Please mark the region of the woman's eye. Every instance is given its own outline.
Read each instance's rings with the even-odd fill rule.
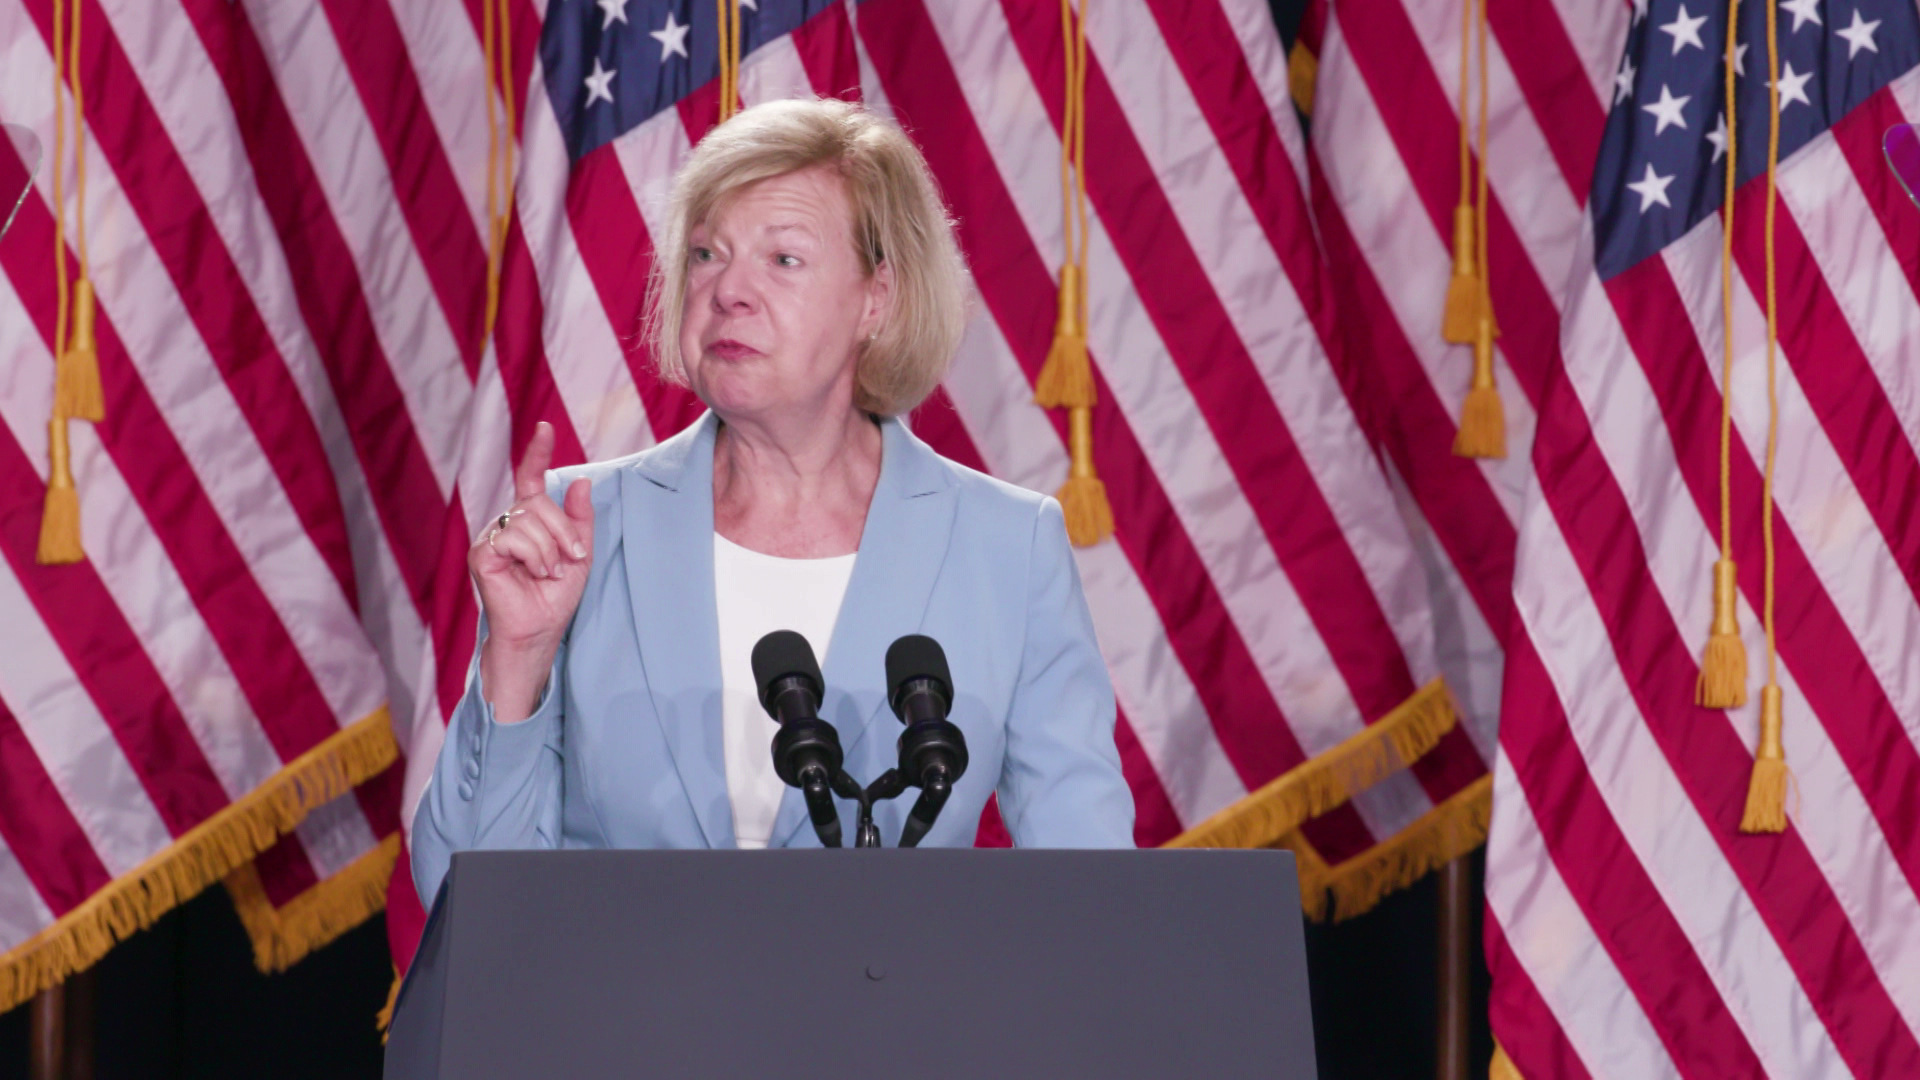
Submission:
[[[712,250],[702,247],[694,247],[691,252],[691,261],[698,263],[710,262],[714,256]]]
[[[782,254],[775,257],[775,261],[777,265],[785,267],[796,267],[800,265],[800,260],[795,256],[788,254]]]

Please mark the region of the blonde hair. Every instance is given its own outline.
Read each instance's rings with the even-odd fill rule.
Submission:
[[[864,274],[872,275],[883,262],[892,268],[891,301],[880,327],[861,349],[855,376],[855,407],[885,418],[907,412],[924,400],[944,376],[964,332],[969,291],[968,274],[938,187],[918,149],[898,126],[856,104],[832,99],[770,101],[740,112],[704,137],[674,181],[665,236],[658,237],[648,285],[644,336],[663,380],[686,384],[679,341],[688,275],[688,235],[729,195],[756,182],[814,167],[826,167],[843,179],[851,204],[854,245]]]

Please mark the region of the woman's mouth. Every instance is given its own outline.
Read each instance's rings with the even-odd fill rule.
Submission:
[[[745,344],[732,339],[721,339],[710,344],[706,349],[709,353],[725,360],[737,360],[752,356],[760,355],[759,351]]]

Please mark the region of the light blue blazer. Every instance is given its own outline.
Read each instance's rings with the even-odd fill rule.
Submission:
[[[550,472],[547,489],[557,499],[577,477],[590,478],[595,515],[594,560],[581,602],[534,715],[519,724],[497,724],[480,683],[477,654],[413,825],[413,869],[421,897],[431,903],[455,850],[532,848],[732,848],[736,844],[725,776],[713,559],[713,450],[718,421],[710,412],[687,430],[639,455]],[[955,684],[953,720],[965,733],[971,762],[924,845],[970,846],[987,797],[997,790],[1002,817],[1018,846],[1099,848],[1132,847],[1133,805],[1114,742],[1115,704],[1057,502],[942,459],[895,420],[884,421],[882,468],[827,657],[822,715],[838,728],[850,774],[865,784],[895,764],[899,722],[886,705],[884,655],[894,639],[917,631],[943,644]],[[797,789],[785,791],[770,845],[818,847]],[[894,844],[916,791],[875,810],[885,843]],[[844,836],[854,837],[854,803],[841,801]]]

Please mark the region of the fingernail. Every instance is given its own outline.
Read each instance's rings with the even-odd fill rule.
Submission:
[[[586,549],[583,543],[576,541],[572,547],[573,556],[578,559],[586,557]]]

